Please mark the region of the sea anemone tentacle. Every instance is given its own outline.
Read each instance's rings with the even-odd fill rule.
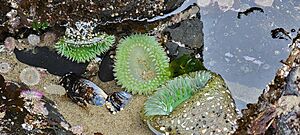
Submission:
[[[87,44],[75,45],[68,42],[66,42],[66,37],[63,38],[59,40],[55,47],[58,53],[64,56],[73,61],[80,62],[86,62],[96,58],[96,55],[100,55],[102,53],[106,52],[111,47],[115,40],[115,37],[110,35],[106,35],[101,41],[89,44]]]
[[[160,45],[155,39],[155,37],[142,34],[135,34],[121,40],[120,44],[118,46],[116,53],[116,60],[114,68],[115,76],[117,80],[117,83],[130,92],[134,94],[142,94],[146,95],[150,94],[155,91],[158,87],[166,82],[170,77],[169,67],[169,63],[168,58],[164,50]]]
[[[158,89],[158,91],[148,98],[144,105],[145,114],[146,116],[161,115],[168,115],[179,105],[183,102],[190,98],[196,91],[201,90],[201,88],[205,86],[205,85],[211,77],[211,75],[209,71],[199,71],[191,73],[189,76],[180,76],[173,79],[166,83],[167,84]]]

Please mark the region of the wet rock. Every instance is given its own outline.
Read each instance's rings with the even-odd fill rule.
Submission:
[[[57,110],[55,104],[41,93],[37,91],[30,90],[27,86],[15,82],[7,81],[3,82],[3,77],[1,76],[0,83],[2,87],[5,82],[5,86],[0,89],[0,94],[1,98],[0,103],[1,108],[0,111],[4,116],[0,118],[0,133],[3,134],[56,134],[73,135],[72,131],[67,130],[72,127]]]
[[[98,76],[101,81],[105,82],[112,81],[114,79],[113,70],[114,61],[113,60],[111,57],[110,53],[108,53],[104,56],[103,60],[102,60],[100,65],[99,68]]]
[[[8,28],[3,26],[0,26],[0,43],[5,42],[3,41],[7,38],[6,37],[10,36]]]
[[[300,75],[300,68],[298,65],[297,67],[293,67],[289,73],[286,79],[287,84],[285,85],[284,92],[283,94],[286,95],[293,95],[300,96],[300,87],[299,83]]]
[[[190,19],[185,20],[181,22],[168,27],[162,32],[164,33],[168,35],[169,35],[169,40],[177,42],[183,45],[180,45],[186,47],[193,49],[194,48],[201,48],[203,45],[203,35],[202,28],[203,30],[203,25],[200,19],[200,13],[197,13],[196,17],[194,17]]]
[[[9,2],[8,4],[6,0],[0,0],[1,4],[0,17],[0,25],[4,23],[4,22],[8,20],[8,17],[7,19],[6,15],[10,10]]]
[[[27,18],[36,18],[38,22],[48,22],[51,24],[64,21],[73,22],[80,20],[83,21],[89,21],[96,20],[103,23],[110,22],[117,22],[125,20],[143,19],[152,18],[155,16],[162,15],[170,12],[174,10],[182,4],[185,0],[171,0],[165,1],[157,0],[151,1],[145,0],[121,1],[109,0],[95,1],[91,2],[87,1],[76,1],[78,2],[68,1],[63,2],[57,1],[50,1],[34,0],[32,1],[18,1],[15,3],[19,6],[18,10],[25,14]]]
[[[34,51],[36,52],[28,51],[20,51],[16,49],[15,49],[14,53],[16,54],[16,58],[21,62],[30,65],[30,66],[39,67],[46,69],[50,73],[55,75],[62,76],[67,73],[72,72],[79,75],[80,74],[84,73],[85,70],[88,63],[82,63],[78,64],[71,61],[64,57],[62,57],[55,52],[45,47],[36,47]]]
[[[181,134],[227,134],[235,132],[235,122],[237,118],[236,108],[234,102],[226,85],[223,79],[218,75],[214,74],[211,80],[207,83],[205,87],[200,90],[188,100],[178,106],[170,115],[166,116],[160,116],[148,117],[142,116],[147,123],[149,127],[153,131],[157,133]]]
[[[279,112],[280,116],[278,119],[278,121],[277,125],[279,128],[278,134],[299,134],[300,132],[300,97],[298,96],[283,96],[279,101],[279,106],[281,106],[281,108],[277,108],[277,112]]]
[[[166,46],[168,52],[168,56],[169,56],[171,61],[173,61],[173,60],[183,56],[184,55],[186,55],[195,54],[195,50],[184,47],[179,46],[177,43],[173,42],[168,42],[167,41]]]

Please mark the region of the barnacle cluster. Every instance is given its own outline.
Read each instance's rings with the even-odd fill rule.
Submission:
[[[180,76],[172,80],[171,80],[165,85],[158,89],[158,91],[153,94],[145,103],[144,107],[146,116],[161,115],[168,115],[179,105],[183,102],[190,98],[194,93],[204,87],[205,85],[211,77],[211,75],[209,71],[198,71],[190,74],[190,76]]]
[[[119,45],[116,52],[116,58],[114,70],[116,79],[118,84],[125,88],[128,92],[132,92],[134,94],[142,94],[146,95],[151,93],[156,90],[156,88],[163,84],[168,80],[170,75],[169,68],[168,58],[162,47],[160,45],[155,39],[155,37],[145,35],[141,34],[137,34],[128,37],[122,40]]]
[[[80,62],[84,62],[89,61],[93,59],[98,55],[104,52],[106,52],[115,41],[115,37],[111,35],[96,33],[94,31],[94,27],[95,29],[96,25],[90,22],[78,22],[75,24],[76,28],[69,27],[66,29],[65,36],[62,38],[57,42],[55,47],[58,53],[64,56],[73,61]]]

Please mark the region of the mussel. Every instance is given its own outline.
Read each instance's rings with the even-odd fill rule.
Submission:
[[[59,84],[63,86],[65,88],[67,96],[74,102],[82,106],[86,107],[88,103],[91,104],[99,106],[103,106],[107,97],[107,94],[100,88],[95,84],[89,80],[86,79],[80,76],[73,73],[68,73],[62,77]]]
[[[112,94],[108,96],[106,104],[107,108],[114,114],[117,112],[118,112],[124,109],[124,107],[128,104],[132,97],[132,95],[127,92],[123,91],[119,91],[121,92],[115,92]]]

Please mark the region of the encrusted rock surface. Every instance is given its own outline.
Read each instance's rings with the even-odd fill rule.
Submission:
[[[205,87],[198,92],[185,102],[179,105],[170,115],[166,116],[160,116],[146,117],[142,114],[143,119],[153,131],[157,133],[176,134],[193,134],[197,135],[204,134],[229,134],[235,132],[235,125],[237,117],[236,109],[234,102],[226,85],[223,79],[219,75],[213,74],[212,79],[207,83]]]
[[[112,0],[90,1],[80,1],[68,0],[63,2],[54,0],[49,1],[37,0],[32,0],[30,1],[16,1],[4,2],[9,3],[15,7],[18,12],[18,15],[24,17],[32,19],[39,22],[48,22],[52,24],[65,21],[72,22],[80,20],[83,21],[89,21],[96,20],[99,22],[107,23],[108,22],[117,22],[125,20],[134,19],[140,20],[141,19],[149,19],[159,15],[163,15],[172,11],[179,7],[185,0],[170,0],[166,1],[156,0],[148,1],[150,0],[126,0],[118,1]]]

